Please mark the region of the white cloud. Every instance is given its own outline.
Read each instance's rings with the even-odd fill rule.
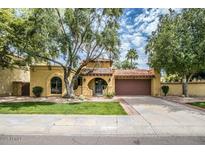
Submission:
[[[132,43],[135,44],[136,47],[138,48],[144,46],[146,42],[146,38],[142,36],[138,33],[134,33],[136,34],[133,34]]]
[[[126,11],[125,15],[122,17],[120,25],[121,25],[121,29],[119,30],[121,42],[121,48],[120,46],[121,56],[121,60],[125,58],[126,52],[131,48],[135,48],[138,52],[139,56],[138,63],[139,68],[147,68],[147,56],[145,53],[145,48],[147,41],[146,35],[147,36],[151,35],[152,31],[155,31],[159,22],[159,16],[164,14],[169,13],[169,9],[163,9],[159,8],[161,9],[143,9],[143,12],[131,18],[131,16],[134,10],[130,10]],[[173,9],[177,12],[179,12],[182,10],[180,9]]]
[[[128,16],[133,12],[131,10],[126,12],[126,16]]]
[[[151,35],[153,31],[155,31],[157,28],[159,22],[159,18],[156,18],[156,20],[147,25],[143,31],[141,32],[144,32],[148,34],[149,35]]]
[[[147,59],[145,60],[139,58],[137,62],[138,64],[138,68],[143,69],[147,69],[148,68],[147,65]]]

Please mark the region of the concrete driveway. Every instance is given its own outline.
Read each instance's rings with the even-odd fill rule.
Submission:
[[[153,130],[155,134],[160,135],[164,135],[168,136],[172,135],[189,136],[187,135],[196,136],[205,136],[205,112],[187,107],[183,105],[168,101],[157,98],[145,96],[141,96],[137,97],[122,97],[125,101],[135,109],[140,115],[150,126]]]

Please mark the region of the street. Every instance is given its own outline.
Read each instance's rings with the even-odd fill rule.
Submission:
[[[205,137],[195,136],[170,136],[158,137],[154,136],[146,137],[126,137],[106,136],[54,136],[26,135],[0,135],[0,145],[32,145],[30,144],[39,145],[151,145],[197,145],[204,145],[205,143]]]

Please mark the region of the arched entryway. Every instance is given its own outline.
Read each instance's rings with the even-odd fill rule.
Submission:
[[[107,83],[104,79],[100,78],[96,78],[92,79],[88,84],[88,87],[93,90],[93,95],[98,96],[102,96],[103,94],[103,89],[104,91],[107,87]]]
[[[62,94],[62,81],[60,77],[56,77],[56,76],[52,78],[50,82],[51,94]]]

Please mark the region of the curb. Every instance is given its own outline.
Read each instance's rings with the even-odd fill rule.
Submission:
[[[190,104],[191,103],[180,103],[176,101],[166,99],[159,97],[155,97],[157,98],[164,99],[162,100],[168,101],[173,103],[180,104],[187,107],[198,110],[205,112],[205,109],[203,108],[198,107]]]
[[[129,115],[139,115],[139,113],[130,105],[129,105],[124,99],[120,98],[117,100],[121,103],[120,104],[127,113]]]
[[[205,108],[203,108],[196,106],[189,104],[191,103],[187,103],[183,105],[190,107],[191,108],[192,108],[203,111],[205,112]]]

